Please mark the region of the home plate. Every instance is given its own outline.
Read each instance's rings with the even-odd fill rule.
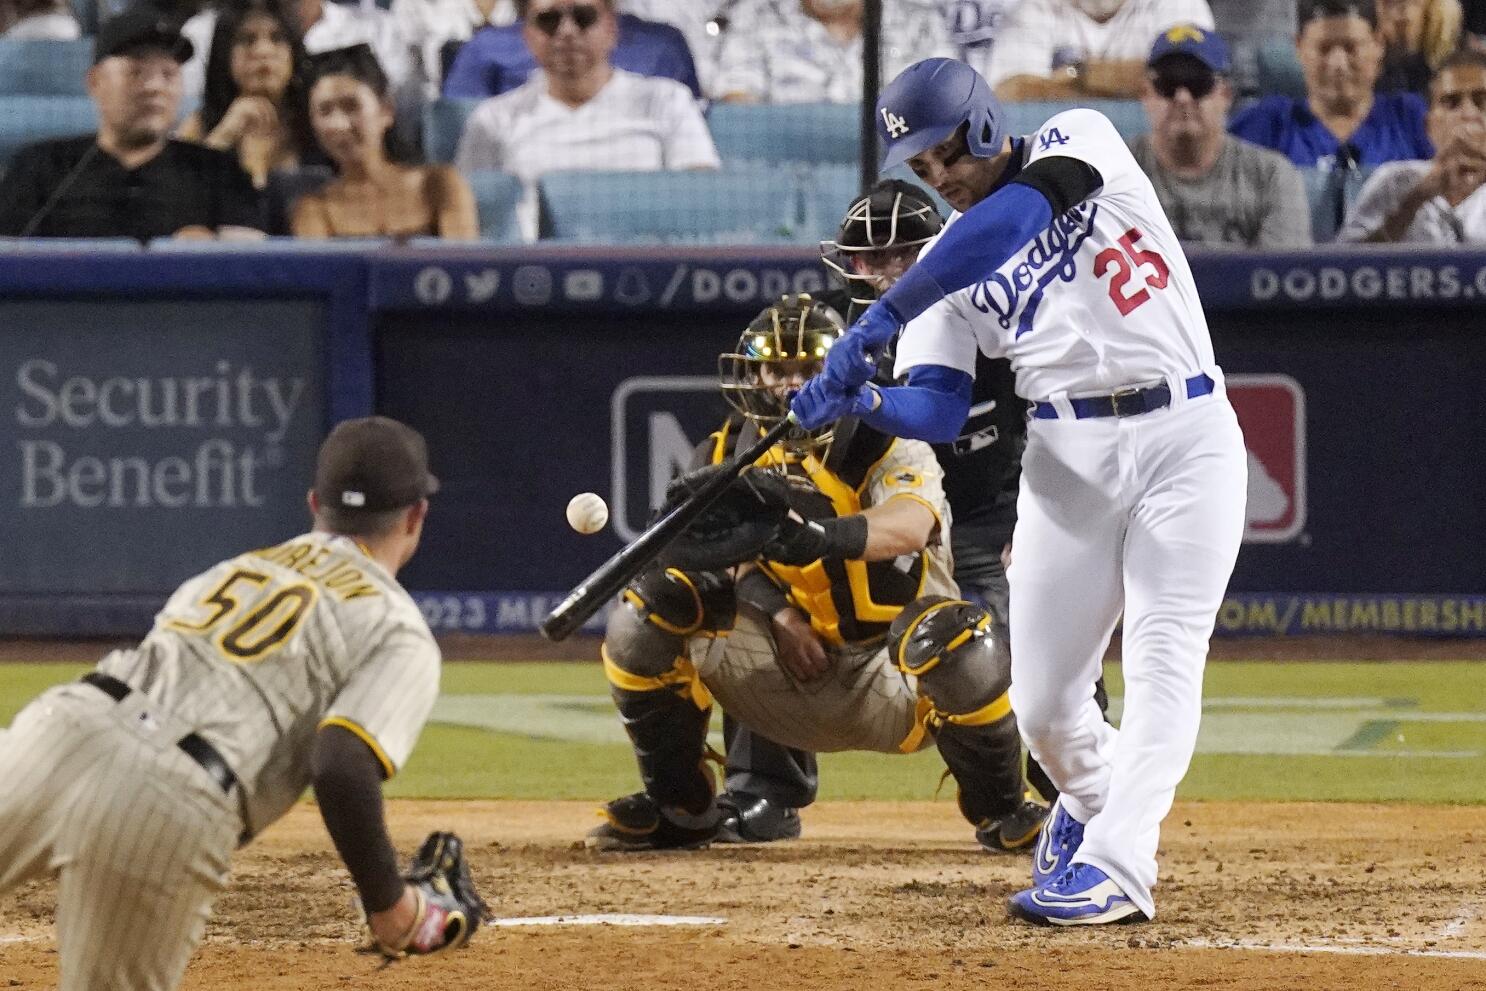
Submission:
[[[704,926],[723,925],[728,920],[718,917],[659,915],[616,913],[612,914],[592,914],[499,918],[490,920],[486,925],[502,927],[549,926],[591,926],[600,925],[623,926]]]

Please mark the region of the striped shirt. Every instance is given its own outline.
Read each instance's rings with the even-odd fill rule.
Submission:
[[[365,741],[390,777],[406,762],[439,692],[440,652],[423,616],[407,592],[351,538],[316,532],[230,559],[185,582],[169,599],[139,647],[113,652],[101,661],[98,669],[149,695],[162,709],[212,743],[240,779],[247,836],[255,835],[285,813],[311,783],[311,752],[317,729],[339,724]]]

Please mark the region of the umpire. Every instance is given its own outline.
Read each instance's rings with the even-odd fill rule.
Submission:
[[[969,417],[956,441],[932,446],[944,474],[944,490],[952,512],[951,542],[955,579],[963,596],[984,606],[1002,643],[1008,642],[1008,583],[1005,570],[1015,523],[1021,456],[1026,443],[1026,403],[1016,395],[1009,361],[979,355]],[[849,206],[835,240],[822,242],[822,260],[842,280],[844,288],[822,296],[849,324],[913,264],[922,248],[938,234],[944,224],[929,194],[912,183],[888,178]],[[729,721],[725,724],[727,749],[727,792],[722,800],[730,815],[725,838],[761,841],[798,836],[799,826],[788,807],[808,805],[814,798],[817,782],[814,755],[782,748]],[[996,851],[1024,848],[1035,838],[1046,810],[1030,802],[1019,813],[1017,822],[1002,822],[976,833],[983,847]],[[1028,761],[1028,781],[1050,803],[1057,792],[1035,761]],[[889,381],[894,358],[890,347],[882,360],[882,378]],[[1021,761],[1020,746],[1015,742],[1006,760]]]

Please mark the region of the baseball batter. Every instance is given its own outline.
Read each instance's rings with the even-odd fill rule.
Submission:
[[[953,439],[967,417],[977,353],[1010,358],[1020,395],[1033,400],[1009,577],[1014,706],[1025,742],[1062,793],[1034,851],[1033,887],[1012,897],[1011,913],[1039,924],[1093,924],[1153,917],[1158,832],[1195,747],[1208,638],[1237,553],[1243,525],[1247,459],[1188,265],[1150,186],[1111,124],[1097,112],[1079,109],[1055,115],[1030,137],[1007,137],[1000,108],[983,79],[963,63],[935,58],[913,65],[884,90],[877,109],[888,168],[905,162],[961,213],[826,357],[824,371],[795,398],[794,413],[807,428],[853,411],[884,432],[942,442]],[[1124,612],[1125,709],[1118,732],[1103,721],[1089,690],[1120,612]],[[904,386],[872,387],[873,355],[902,330],[896,365]]]
[[[804,751],[913,752],[935,742],[958,785],[960,809],[979,834],[992,834],[1023,809],[1019,762],[1001,759],[1017,735],[1007,696],[1010,665],[983,609],[957,597],[947,548],[950,522],[935,455],[921,442],[896,440],[849,420],[774,447],[648,571],[631,583],[610,618],[601,654],[616,704],[634,746],[645,790],[609,803],[588,845],[617,850],[693,847],[714,841],[724,820],[704,758],[713,697],[732,718],[779,745]],[[786,416],[789,396],[814,371],[845,328],[837,313],[803,295],[786,297],[757,316],[720,364],[724,393],[744,417],[715,433],[702,461],[720,462],[741,442],[738,433],[765,430]],[[678,499],[712,469],[705,467],[673,484]]]
[[[212,902],[227,883],[230,854],[284,814],[313,783],[325,823],[359,890],[373,936],[386,953],[425,952],[468,939],[479,918],[429,886],[404,881],[386,833],[380,787],[408,758],[438,692],[441,654],[419,610],[394,577],[415,551],[436,481],[428,470],[423,438],[401,423],[376,417],[342,423],[322,444],[311,502],[314,532],[227,560],[186,582],[170,597],[140,646],[110,653],[83,680],[50,689],[20,712],[0,742],[0,892],[44,872],[60,874],[57,916],[62,991],[160,991],[177,986],[205,926]]]

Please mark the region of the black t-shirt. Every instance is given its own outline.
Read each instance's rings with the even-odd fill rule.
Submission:
[[[169,236],[186,226],[263,228],[262,209],[257,191],[233,155],[191,143],[170,140],[156,157],[131,171],[98,146],[94,135],[32,144],[18,152],[0,184],[0,236],[19,236],[40,215],[31,235],[41,237],[132,237],[142,241]]]

